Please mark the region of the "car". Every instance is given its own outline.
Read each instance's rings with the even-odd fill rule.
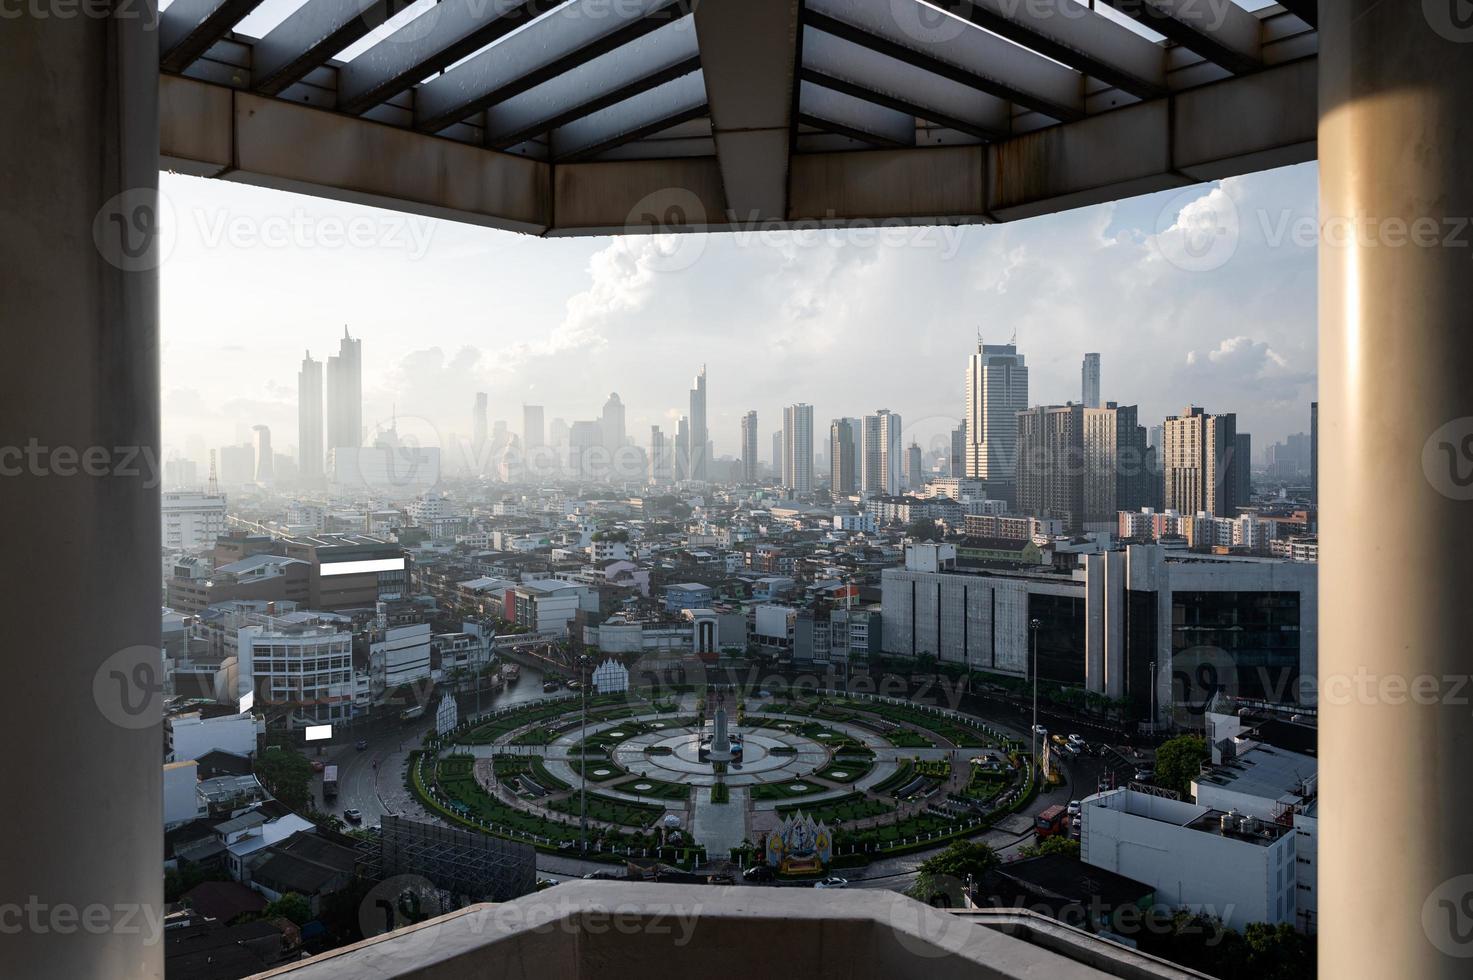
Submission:
[[[1032,728],[1033,733],[1040,736],[1047,737],[1048,731],[1042,724],[1035,724]]]
[[[586,880],[622,880],[625,876],[610,870],[598,870],[586,874],[582,877]]]
[[[556,880],[543,877],[539,877],[536,882],[535,889],[539,891],[555,886],[560,883]]]
[[[1067,813],[1071,816],[1078,816],[1081,812],[1082,806],[1080,800],[1071,800],[1067,806]]]
[[[344,811],[344,817],[348,822],[356,824],[362,821],[362,814],[360,810],[356,808],[349,808]]]
[[[1155,775],[1153,769],[1147,768],[1136,769],[1134,776],[1134,781],[1142,783],[1150,783],[1154,781]]]
[[[1076,733],[1072,733],[1068,735],[1068,742],[1075,746],[1082,748],[1086,746],[1086,740],[1080,735]]]
[[[741,873],[744,881],[757,883],[772,882],[776,880],[776,873],[769,865],[757,865],[746,869]]]
[[[358,739],[355,744],[355,749],[359,751],[363,751],[368,750],[369,744],[367,739]]]
[[[836,889],[847,888],[849,884],[849,880],[838,876],[828,876],[814,883],[814,888],[825,889]]]
[[[324,771],[326,765],[320,760],[315,759],[311,761],[311,767],[314,772],[320,773]]]

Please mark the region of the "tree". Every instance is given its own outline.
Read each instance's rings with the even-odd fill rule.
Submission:
[[[929,518],[916,518],[907,525],[906,533],[910,536],[919,540],[932,541],[940,540],[942,536],[936,522]]]
[[[1078,841],[1062,836],[1055,835],[1047,838],[1042,843],[1027,845],[1020,850],[1020,856],[1024,858],[1036,857],[1057,854],[1061,854],[1078,859],[1080,852],[1080,845]]]
[[[267,919],[279,917],[285,917],[300,927],[313,918],[308,900],[299,894],[291,892],[285,894],[280,898],[268,904],[262,913],[262,917]]]
[[[1190,793],[1190,783],[1200,773],[1201,764],[1212,758],[1204,737],[1190,735],[1182,735],[1162,743],[1156,754],[1155,772],[1157,785],[1176,791],[1185,799]]]
[[[917,882],[905,894],[930,904],[956,907],[961,904],[960,892],[969,877],[975,882],[981,880],[985,874],[999,866],[1000,860],[989,845],[977,841],[957,840],[939,853],[919,864]]]
[[[269,749],[261,753],[255,765],[255,774],[277,800],[293,810],[304,810],[311,804],[312,798],[309,786],[312,775],[311,764],[297,751],[283,747]]]

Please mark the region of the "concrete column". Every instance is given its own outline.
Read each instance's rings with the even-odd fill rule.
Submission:
[[[12,6],[0,34],[0,264],[0,512],[4,518],[4,669],[0,704],[0,975],[20,977],[162,978],[164,949],[155,928],[162,899],[161,742],[158,654],[160,635],[160,518],[156,466],[159,442],[156,195],[158,179],[156,15],[153,2],[69,4],[41,2]]]
[[[1473,665],[1473,487],[1461,486],[1473,470],[1473,212],[1473,25],[1458,25],[1459,3],[1337,0],[1320,4],[1320,474],[1320,701],[1321,711],[1320,974],[1325,977],[1465,978],[1473,969],[1473,792],[1473,711],[1465,682]]]

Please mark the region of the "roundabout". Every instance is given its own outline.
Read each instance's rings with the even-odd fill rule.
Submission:
[[[590,697],[584,719],[581,699],[569,698],[517,706],[469,721],[442,737],[432,738],[411,761],[405,782],[422,803],[445,822],[527,842],[545,850],[697,866],[712,860],[759,861],[773,833],[792,835],[794,827],[819,828],[837,866],[862,864],[873,858],[943,846],[954,838],[980,833],[1031,800],[1034,789],[1021,738],[973,716],[894,699],[809,692],[774,696],[723,690],[683,692],[658,698],[631,693]]]

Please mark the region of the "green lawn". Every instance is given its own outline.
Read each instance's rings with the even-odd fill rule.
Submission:
[[[873,767],[871,763],[857,758],[852,760],[839,759],[825,769],[819,771],[817,775],[828,780],[844,783],[851,783],[870,772]]]
[[[683,801],[689,799],[691,786],[639,776],[635,776],[613,786],[621,792],[658,799]],[[647,789],[636,789],[635,786],[647,786]]]
[[[761,784],[751,788],[752,798],[756,800],[777,800],[797,798],[819,793],[828,792],[829,788],[812,781],[792,780],[786,782]]]
[[[881,801],[867,799],[862,793],[854,793],[838,799],[810,805],[797,804],[778,807],[778,813],[785,815],[801,810],[816,821],[828,823],[832,827],[848,822],[893,812],[895,808]]]
[[[587,796],[587,818],[628,827],[648,828],[666,811],[663,806],[631,803],[589,792]],[[574,792],[568,796],[546,804],[551,809],[576,817],[581,814],[580,793]]]

